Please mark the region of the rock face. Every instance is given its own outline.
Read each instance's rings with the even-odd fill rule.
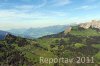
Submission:
[[[68,27],[70,28],[67,28],[64,32],[65,35],[71,31],[72,27]]]
[[[79,24],[78,27],[79,28],[86,29],[93,28],[99,30],[100,30],[100,21],[92,20],[91,22],[83,23]],[[65,35],[69,33],[69,32],[74,28],[70,27],[68,28],[64,31],[64,33]]]
[[[80,24],[79,27],[86,29],[91,28],[89,27],[93,28],[100,29],[100,21],[92,20],[91,22]]]

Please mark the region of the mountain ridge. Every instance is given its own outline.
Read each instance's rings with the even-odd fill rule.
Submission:
[[[7,31],[14,35],[19,36],[26,38],[37,38],[47,35],[56,34],[65,30],[68,26],[64,25],[54,25],[56,26],[52,26],[40,28],[34,28],[24,29],[20,30],[20,29],[9,30]]]
[[[87,29],[91,27],[92,28],[100,29],[100,21],[94,20],[90,21],[92,22],[83,23],[78,26],[81,28]]]

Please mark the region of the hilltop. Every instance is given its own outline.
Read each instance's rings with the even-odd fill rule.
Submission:
[[[70,29],[70,32],[67,30],[64,31],[64,34],[68,34],[67,33],[72,35],[76,35],[87,36],[100,36],[100,21],[93,20],[90,22],[84,23],[74,26],[73,25]]]
[[[80,28],[89,29],[90,28],[99,29],[100,31],[100,21],[92,20],[92,21],[87,23],[83,23],[79,25]]]

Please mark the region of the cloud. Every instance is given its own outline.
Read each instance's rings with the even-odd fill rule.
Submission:
[[[88,3],[96,2],[98,0],[84,0]]]
[[[53,0],[53,6],[63,6],[71,3],[71,1],[69,0]]]
[[[22,5],[21,6],[17,6],[13,7],[16,9],[23,10],[29,10],[33,9],[34,6],[32,5]]]
[[[59,11],[51,11],[51,13],[50,14],[56,17],[56,16],[63,17],[63,18],[69,15],[68,14],[68,13],[63,12]]]
[[[0,10],[0,29],[6,29],[4,30],[11,28],[25,28],[36,27],[49,26],[47,25],[59,24],[57,22],[61,23],[60,22],[61,19],[62,22],[66,19],[61,17],[65,17],[66,16],[64,12],[61,12],[57,11],[59,12],[54,11],[56,12],[52,11],[47,11],[49,12],[45,11],[47,12],[34,11],[27,13],[22,10],[21,11],[13,9],[9,10]]]
[[[95,6],[91,5],[85,5],[81,6],[75,9],[80,10],[89,10],[97,8],[97,6],[93,5]]]
[[[2,19],[6,19],[4,20],[8,19],[12,19],[10,20],[18,18],[16,19],[23,19],[21,20],[26,19],[30,19],[39,18],[43,18],[43,14],[41,13],[36,12],[28,13],[24,13],[23,11],[11,10],[1,10],[0,13],[0,18]]]
[[[64,17],[68,14],[65,14],[65,12],[58,12],[60,11],[56,12],[57,11],[53,12],[55,11],[42,12],[38,11],[26,12],[22,10],[21,11],[13,9],[9,10],[0,10],[0,21],[4,22],[7,21],[14,21],[14,20],[18,21],[19,19],[19,22],[23,20],[34,20],[32,21],[37,20],[42,20],[46,19],[44,20],[51,19],[55,19],[60,17]]]
[[[21,8],[26,8],[24,7],[29,8],[33,8],[31,7],[35,8],[39,8],[45,6],[47,4],[47,0],[33,0],[35,1],[31,0],[21,0],[24,2],[29,3],[27,2],[31,3],[31,5],[27,5],[27,4],[21,6]],[[33,3],[36,2],[37,2],[37,4]],[[39,3],[40,2],[42,3]]]
[[[38,8],[45,6],[47,4],[47,0],[42,0],[44,1],[40,4],[33,7]]]
[[[43,7],[47,4],[47,0],[17,0],[19,1],[15,0],[13,1],[9,0],[5,0],[7,1],[0,2],[0,9],[13,9],[17,8],[15,9],[25,10],[34,9]],[[35,4],[35,2],[36,2],[36,3]]]

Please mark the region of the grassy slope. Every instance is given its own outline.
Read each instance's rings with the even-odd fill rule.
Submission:
[[[70,34],[75,35],[88,36],[100,36],[100,32],[98,32],[95,30],[91,28],[83,30],[79,30],[77,26],[76,26],[74,27],[73,27],[71,32],[70,33]]]
[[[85,29],[81,30],[80,29],[79,31],[78,26],[74,26],[73,25],[72,30],[69,34],[79,36],[100,36],[100,32],[99,32],[96,30],[91,28],[87,29],[83,30]],[[100,44],[92,44],[91,46],[98,49],[99,51],[97,54],[96,53],[94,57],[99,61],[96,61],[100,64]]]
[[[60,52],[60,55],[62,57],[73,57],[74,53],[76,56],[78,52],[80,56],[80,54],[81,52],[74,51],[74,52],[67,48],[71,47],[71,48],[76,50],[79,49],[79,50],[84,47],[84,45],[82,43],[68,44],[66,44],[69,40],[69,38],[63,38],[63,39],[65,42],[65,44],[61,46],[59,48],[56,44],[60,42],[56,42],[61,40],[61,38],[40,38],[42,39],[38,39],[37,38],[36,43],[32,40],[29,41],[29,45],[26,45],[22,47],[20,47],[16,44],[14,44],[16,50],[23,52],[21,53],[26,55],[24,55],[28,60],[28,61],[32,62],[36,62],[38,63],[33,66],[55,66],[52,64],[39,64],[39,57],[44,57],[48,58],[57,57]],[[99,34],[96,30],[90,29],[80,31],[76,28],[78,27],[75,27],[74,30],[72,30],[69,34],[75,35],[86,36],[100,36],[100,32]],[[100,52],[98,52],[98,53],[94,55],[98,60],[97,62],[100,63],[100,62],[98,62],[100,59]],[[90,45],[95,48],[100,49],[100,45],[98,44],[92,44],[94,45]],[[50,47],[50,46],[52,44],[57,46],[53,48]],[[35,46],[35,44],[37,44],[41,46],[39,47]],[[51,52],[51,50],[54,51],[56,50],[55,54],[54,52]],[[0,52],[0,56],[4,54]],[[72,65],[66,65],[69,66],[74,66]],[[2,43],[1,40],[0,42]],[[47,49],[49,50],[44,50]],[[86,46],[87,46],[86,44],[85,47]],[[59,52],[57,52],[58,50]],[[63,66],[62,64],[61,66]],[[89,66],[88,64],[87,66]]]
[[[98,32],[95,30],[90,28],[85,30],[79,30],[77,26],[76,27],[73,27],[73,30],[71,32],[68,33],[72,35],[75,35],[75,36],[84,36],[85,37],[85,36],[88,36],[89,37],[89,36],[100,36],[100,32]],[[61,40],[61,38],[50,38],[48,39],[48,38],[43,38],[38,40],[39,43],[42,44],[43,46],[48,47],[50,50],[51,48],[49,46],[50,46],[50,44],[53,44],[54,43],[55,44],[55,40]],[[91,45],[91,44],[88,46],[93,47],[99,50],[100,49],[100,44],[93,44]],[[100,60],[99,58],[100,58],[100,52],[97,53],[97,54],[92,55],[95,56],[95,58]],[[79,45],[79,43],[78,43],[78,46],[83,45],[79,48],[80,49],[81,47],[87,47],[88,45],[85,44],[86,45],[80,43],[80,45]],[[78,49],[76,44],[72,44],[72,45],[70,45],[70,47],[73,47],[73,50],[74,48]],[[63,38],[67,42],[69,40],[69,38]],[[100,63],[100,61],[97,61],[98,63]],[[66,48],[68,45],[66,45]],[[71,54],[71,51],[70,51]],[[65,52],[66,53],[66,52]],[[73,52],[72,52],[73,53]],[[65,55],[66,55],[66,54]]]

